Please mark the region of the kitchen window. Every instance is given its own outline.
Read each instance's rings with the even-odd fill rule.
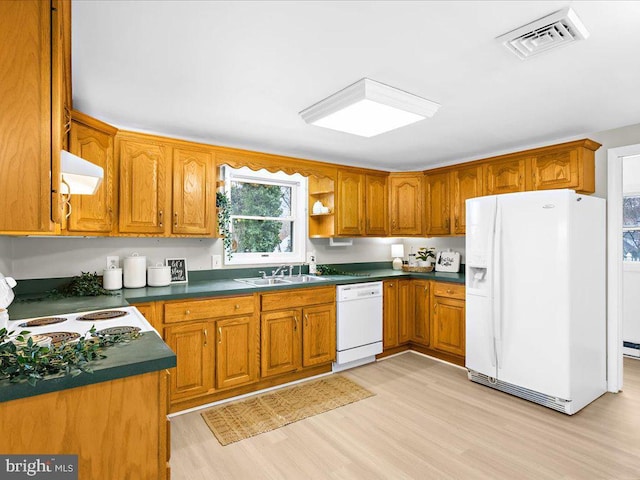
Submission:
[[[225,263],[230,265],[247,264],[301,263],[305,260],[306,232],[306,205],[307,185],[306,178],[299,174],[289,175],[282,172],[272,173],[265,170],[254,171],[246,167],[237,169],[224,166],[222,175],[225,181],[225,191],[231,204],[230,228],[232,239],[232,259],[225,258]]]
[[[640,193],[633,195],[625,195],[623,198],[623,255],[625,261],[640,261]]]

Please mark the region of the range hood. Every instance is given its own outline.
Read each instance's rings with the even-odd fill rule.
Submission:
[[[60,190],[63,195],[91,195],[95,194],[102,181],[104,174],[103,168],[79,157],[65,150],[61,150],[60,160],[61,170],[61,183]]]

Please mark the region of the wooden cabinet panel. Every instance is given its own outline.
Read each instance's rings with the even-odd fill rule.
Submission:
[[[171,302],[165,303],[164,308],[164,322],[169,323],[208,319],[217,317],[221,317],[252,314],[254,310],[254,298],[252,294],[245,296],[231,297],[200,300],[194,300]]]
[[[52,81],[51,32],[52,12],[50,2],[34,0],[0,2],[0,63],[3,67],[0,77],[0,130],[3,134],[0,149],[0,201],[0,231],[49,232],[54,228],[51,222],[51,199],[52,181],[50,177],[52,161],[56,162],[59,171],[59,149],[52,158],[52,129],[61,128],[60,119],[52,116]],[[59,176],[54,180],[54,189],[58,191]]]
[[[413,306],[414,302],[413,297],[413,293],[410,280],[406,279],[397,281],[398,289],[398,302],[397,306],[398,312],[398,343],[401,344],[409,342],[412,336]]]
[[[413,296],[413,316],[412,341],[421,345],[430,346],[430,291],[429,286],[430,282],[426,280],[412,280],[411,285]]]
[[[451,171],[451,186],[453,195],[452,199],[453,213],[453,223],[452,234],[464,234],[466,230],[466,199],[483,196],[483,189],[482,166],[471,166],[473,167],[461,168]]]
[[[259,340],[255,318],[251,316],[218,320],[216,324],[217,333],[216,352],[216,388],[221,389],[250,383],[257,380],[259,364],[258,351],[258,344]]]
[[[306,308],[303,310],[302,365],[307,367],[329,362],[335,360],[336,350],[336,328],[335,305],[329,304]]]
[[[487,195],[499,194],[525,191],[526,157],[522,157],[490,162],[484,165],[485,190]]]
[[[318,304],[335,303],[335,298],[336,290],[334,286],[329,287],[307,288],[296,290],[294,295],[291,291],[265,293],[261,295],[261,311],[279,310],[291,308],[299,308]]]
[[[308,206],[309,218],[309,238],[325,238],[335,236],[335,175],[332,177],[320,177],[312,175],[308,179],[309,202]],[[323,205],[329,209],[328,213],[313,214],[313,206],[319,200]]]
[[[364,194],[365,180],[363,174],[344,170],[338,170],[337,180],[339,185],[337,187],[338,197],[336,209],[337,219],[337,235],[352,235],[359,236],[365,234],[364,223]]]
[[[119,228],[120,232],[129,233],[150,233],[163,234],[166,230],[166,222],[170,220],[167,207],[169,178],[167,166],[167,155],[169,148],[159,143],[148,141],[122,138],[119,145],[120,173],[120,195]]]
[[[433,314],[431,346],[435,349],[463,356],[465,355],[465,304],[464,300],[441,297],[434,297],[434,305]]]
[[[450,232],[450,211],[449,204],[450,200],[449,191],[449,172],[433,174],[425,176],[426,201],[425,205],[426,221],[426,236],[437,235],[448,235]]]
[[[465,299],[465,286],[460,284],[441,282],[434,282],[432,287],[434,295],[437,296],[455,298],[463,300]]]
[[[301,366],[300,343],[300,327],[301,309],[288,310],[265,313],[261,314],[261,377],[266,377],[295,371]]]
[[[170,389],[172,401],[193,397],[205,394],[213,388],[214,368],[214,353],[213,349],[214,337],[210,322],[202,322],[177,326],[167,327],[165,331],[165,341],[177,356],[177,366],[171,370],[171,384]]]
[[[147,302],[149,303],[136,304],[132,304],[132,306],[136,307],[145,318],[159,333],[162,332],[162,326],[161,321],[156,314],[156,308],[157,302]]]
[[[422,185],[422,174],[414,174],[398,175],[392,174],[389,178],[390,192],[390,234],[393,236],[404,236],[421,235],[423,232],[422,211],[423,200]]]
[[[579,184],[578,167],[578,153],[577,149],[563,151],[534,156],[531,160],[533,190],[569,188],[573,189],[578,188]]]
[[[366,194],[365,203],[366,233],[368,235],[386,236],[388,233],[388,208],[388,194],[387,175],[383,176],[367,174],[365,180],[365,190]]]
[[[89,117],[75,113],[71,123],[69,148],[70,152],[103,168],[104,172],[103,181],[94,195],[73,195],[70,200],[71,208],[67,224],[67,230],[71,232],[111,233],[115,225],[115,199],[116,185],[114,155],[114,138],[116,130],[108,125],[95,121]]]
[[[397,281],[384,281],[383,286],[383,348],[386,349],[394,347],[399,345],[398,318],[398,307],[397,309],[399,295],[398,290]]]
[[[213,218],[215,210],[214,192],[215,188],[215,162],[212,152],[184,149],[186,148],[174,148],[173,153],[173,210],[172,233],[177,234],[204,235],[212,235],[214,223]]]

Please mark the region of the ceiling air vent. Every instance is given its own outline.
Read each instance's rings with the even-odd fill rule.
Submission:
[[[576,14],[571,8],[566,8],[497,37],[503,45],[523,60],[533,56],[578,40],[583,40],[589,38],[589,33]]]

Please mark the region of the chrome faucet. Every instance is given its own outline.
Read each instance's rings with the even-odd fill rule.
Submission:
[[[279,272],[281,276],[284,276],[284,269],[285,269],[289,267],[286,265],[282,265],[273,270],[271,276],[274,277],[275,277]]]
[[[265,271],[258,271],[258,274],[260,274],[262,279],[266,279],[267,276]]]

